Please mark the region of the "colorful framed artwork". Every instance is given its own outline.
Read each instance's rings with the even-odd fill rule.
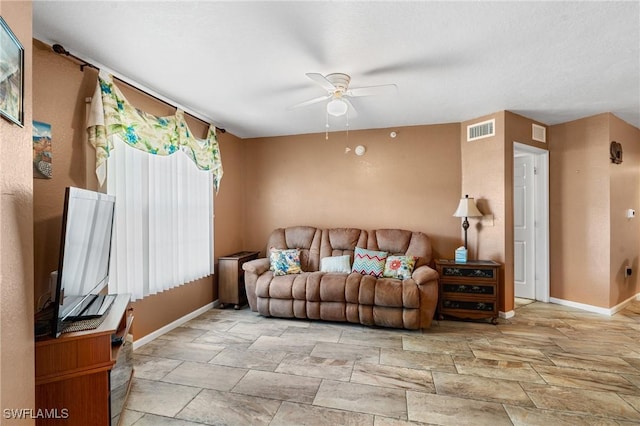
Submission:
[[[33,121],[33,174],[34,178],[44,178],[48,179],[52,178],[52,148],[51,125],[49,124],[36,121]]]
[[[24,48],[1,16],[0,19],[0,116],[20,126],[24,126],[24,112],[23,103],[24,81]]]

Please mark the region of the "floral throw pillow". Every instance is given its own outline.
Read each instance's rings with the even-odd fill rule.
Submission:
[[[381,277],[383,273],[386,260],[388,253],[383,251],[376,251],[364,249],[356,247],[354,254],[354,260],[352,268],[352,272],[357,272],[364,275],[371,275],[377,277]]]
[[[272,248],[270,250],[270,268],[274,273],[274,275],[279,276],[290,274],[298,274],[302,273],[300,262],[300,251],[297,249],[285,249],[283,250]]]
[[[384,269],[383,277],[400,279],[402,280],[410,278],[414,269],[416,262],[418,258],[414,256],[396,256],[392,255],[387,257]]]

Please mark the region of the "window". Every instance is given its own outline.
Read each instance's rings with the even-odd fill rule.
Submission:
[[[214,188],[211,173],[200,170],[181,150],[169,156],[152,155],[129,146],[119,138],[114,137],[114,148],[107,161],[107,193],[116,196],[116,206],[109,289],[109,293],[131,293],[134,300],[169,289],[206,276],[213,272],[213,200]]]
[[[116,197],[109,289],[110,293],[131,293],[134,300],[213,274],[213,198],[219,187],[223,172],[218,143],[214,125],[209,127],[206,139],[198,139],[193,136],[180,109],[171,117],[156,117],[132,106],[113,82],[111,76],[101,71],[88,115],[88,129],[89,141],[96,149],[96,172],[100,185],[106,184],[107,192]]]

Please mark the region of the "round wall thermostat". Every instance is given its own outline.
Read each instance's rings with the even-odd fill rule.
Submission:
[[[359,156],[360,156],[364,155],[366,151],[366,147],[365,147],[362,145],[357,145],[355,149],[355,154]]]

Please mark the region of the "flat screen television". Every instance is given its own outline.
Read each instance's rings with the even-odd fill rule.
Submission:
[[[109,308],[114,296],[104,295],[108,283],[115,200],[114,196],[94,191],[72,187],[66,187],[65,195],[58,267],[55,294],[53,295],[50,325],[50,335],[57,338],[68,323],[86,319],[100,318]]]

